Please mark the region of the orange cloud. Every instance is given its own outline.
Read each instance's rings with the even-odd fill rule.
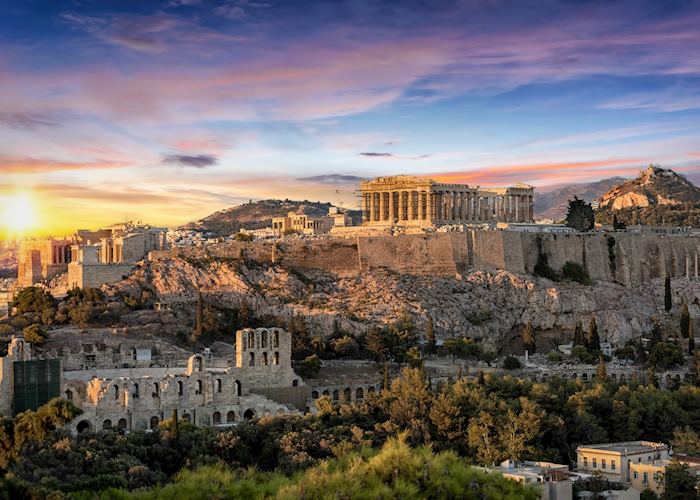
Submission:
[[[121,161],[101,160],[86,162],[76,162],[30,158],[4,158],[0,157],[0,170],[4,173],[44,173],[56,171],[73,170],[84,170],[120,168],[131,165],[129,163]]]

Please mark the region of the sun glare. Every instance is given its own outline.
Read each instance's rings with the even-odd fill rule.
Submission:
[[[2,228],[10,235],[17,236],[26,234],[37,226],[38,220],[34,202],[30,194],[26,193],[18,193],[0,198],[2,201],[2,213],[3,217],[2,222]]]

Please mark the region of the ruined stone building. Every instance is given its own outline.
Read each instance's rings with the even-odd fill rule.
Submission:
[[[317,217],[310,216],[302,212],[289,212],[285,217],[276,217],[272,218],[272,226],[273,234],[278,237],[291,232],[310,235],[328,233],[334,225],[334,218],[329,216]]]
[[[524,184],[499,188],[485,188],[463,184],[451,184],[439,183],[431,179],[402,175],[389,177],[381,177],[361,183],[363,223],[369,226],[388,226],[392,225],[426,227],[447,224],[500,222],[530,222],[534,219],[533,206],[534,188]]]
[[[79,230],[72,236],[65,238],[51,238],[39,240],[27,240],[20,244],[17,287],[26,287],[68,271],[68,284],[70,288],[79,287],[94,287],[119,280],[132,269],[133,264],[144,258],[149,251],[167,249],[166,235],[167,229],[129,222],[112,225],[95,231]]]
[[[38,359],[32,356],[30,348],[21,337],[14,337],[7,356],[0,359],[2,378],[0,382],[0,410],[5,415],[16,414],[18,409],[34,409],[52,397],[61,396],[71,401],[84,412],[69,425],[73,431],[99,430],[115,427],[127,430],[152,429],[177,412],[178,417],[202,426],[227,426],[242,420],[267,415],[282,415],[304,410],[311,391],[291,367],[291,334],[279,328],[242,329],[236,333],[235,357],[227,360],[216,360],[206,354],[192,354],[187,361],[174,366],[160,366],[147,347],[137,348],[132,364],[126,356],[119,356],[120,368],[114,368],[114,356],[90,357],[91,361],[79,368],[72,362],[62,367],[58,359]],[[33,389],[24,386],[29,382],[40,389],[48,384],[54,389],[26,403],[24,393],[30,394]],[[34,372],[29,367],[23,368],[27,363],[45,364],[52,369]]]
[[[71,247],[80,241],[76,236],[65,238],[52,238],[36,240],[25,240],[20,243],[18,254],[17,286],[22,287],[30,286],[41,281],[50,279],[59,274],[67,271],[72,256]]]

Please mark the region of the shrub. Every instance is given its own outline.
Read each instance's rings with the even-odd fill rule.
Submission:
[[[32,345],[41,345],[45,343],[46,339],[45,333],[42,329],[38,324],[33,324],[23,329],[23,335],[26,341]]]
[[[562,274],[563,278],[570,281],[574,281],[585,285],[589,285],[592,283],[588,273],[583,266],[577,263],[571,261],[567,261],[562,269]]]
[[[512,356],[509,356],[504,359],[503,366],[503,368],[509,370],[514,370],[522,368],[522,364],[516,357]]]

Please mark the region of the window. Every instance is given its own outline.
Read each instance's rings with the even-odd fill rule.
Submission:
[[[611,470],[616,470],[616,463],[614,459],[612,459],[611,462]]]
[[[601,459],[601,467],[602,469],[606,469],[606,459]]]
[[[597,458],[593,457],[595,458],[592,458],[592,467],[595,468],[597,467]]]
[[[216,382],[216,391],[219,393],[223,392],[222,391],[222,381],[221,379],[217,379]]]
[[[267,348],[268,336],[267,332],[263,332],[262,334],[261,345],[262,348]]]
[[[136,382],[134,385],[134,389],[133,396],[135,398],[139,398],[139,386]]]
[[[242,386],[240,381],[236,380],[235,382],[236,394],[237,396],[241,396],[242,394]]]
[[[588,467],[588,458],[584,456],[583,459],[583,465],[584,467]]]
[[[153,397],[159,397],[160,388],[158,383],[154,383],[154,388]]]
[[[202,394],[202,382],[201,380],[197,380],[197,385],[196,394]]]
[[[633,473],[633,477],[635,480],[638,479],[638,472],[635,470]]]
[[[255,346],[254,332],[249,332],[248,335],[248,348],[254,348]]]
[[[263,352],[262,359],[262,366],[267,366],[268,364],[268,354],[267,352]]]
[[[275,352],[273,356],[273,365],[279,365],[279,352]]]
[[[279,347],[279,332],[275,332],[273,338],[273,347]]]
[[[658,473],[654,473],[653,478],[656,483],[660,482],[659,481],[659,475]]]
[[[643,484],[648,484],[648,474],[649,473],[645,472],[643,474]]]
[[[114,388],[114,398],[115,400],[119,399],[119,389],[118,385],[115,385]]]
[[[179,381],[177,382],[178,386],[178,395],[181,396],[183,395],[183,385],[182,381]]]
[[[249,366],[255,366],[255,355],[252,351],[249,355]]]

